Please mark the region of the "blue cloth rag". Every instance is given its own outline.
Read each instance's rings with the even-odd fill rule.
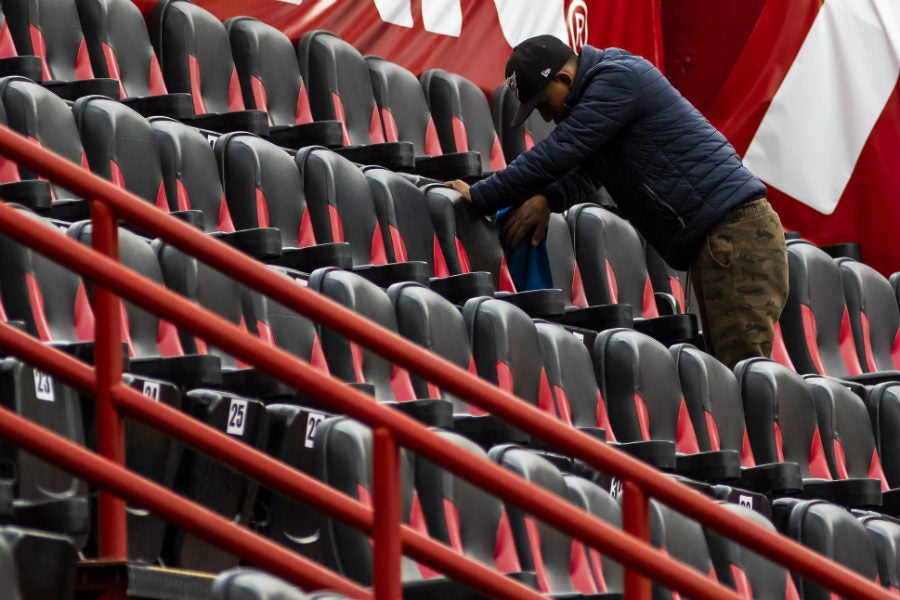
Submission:
[[[517,245],[511,249],[503,248],[509,270],[517,291],[554,288],[547,248],[547,235],[546,230],[539,245],[533,247],[530,235],[523,237]],[[507,207],[497,212],[495,219],[498,235],[502,237],[502,231],[505,220],[516,207]]]

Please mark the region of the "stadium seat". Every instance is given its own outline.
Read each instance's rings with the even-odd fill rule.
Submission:
[[[428,199],[423,189],[416,186],[409,178],[381,167],[364,167],[363,170],[370,185],[384,239],[388,262],[409,261],[427,262],[430,277],[430,286],[449,298],[453,298],[458,302],[473,296],[493,293],[489,273],[462,273],[451,275],[438,238],[427,203]]]
[[[34,598],[73,598],[76,585],[76,563],[79,559],[78,550],[69,537],[35,529],[28,529],[11,526],[2,526],[0,530],[0,547],[5,546],[15,565],[15,571],[10,579],[4,577],[0,597],[27,600]],[[13,594],[6,597],[2,594]]]
[[[849,379],[869,384],[900,377],[896,370],[865,373],[857,351],[848,308],[844,299],[841,269],[832,257],[809,242],[802,240],[790,240],[787,245],[789,272],[789,293],[785,307],[779,320],[786,348],[793,364],[799,373],[826,375]]]
[[[670,295],[655,292],[648,271],[642,239],[631,224],[604,208],[587,203],[574,206],[567,211],[566,219],[572,237],[575,256],[581,274],[587,302],[592,305],[626,304],[631,306],[636,328],[670,345],[679,342],[695,343],[700,334],[695,315],[673,314],[676,304]],[[667,314],[660,318],[659,305],[666,307]]]
[[[489,272],[493,279],[493,289],[480,292],[488,295],[492,290],[514,292],[515,288],[493,224],[476,212],[466,200],[455,190],[440,184],[425,185],[426,201],[441,250],[445,258],[449,274],[476,272]],[[461,302],[466,299],[449,298],[455,302]]]
[[[594,375],[590,352],[584,341],[580,339],[572,332],[559,325],[539,320],[535,325],[537,330],[541,356],[553,397],[556,417],[563,422],[599,436],[602,440],[617,441],[610,424],[605,403]]]
[[[207,354],[186,354],[179,338],[177,327],[130,302],[124,301],[122,315],[122,335],[129,361],[128,370],[136,374],[161,379],[187,389],[222,384],[222,369],[220,357]],[[155,253],[147,239],[120,227],[118,231],[120,263],[160,285],[165,285],[165,280]],[[81,221],[71,225],[67,231],[67,235],[87,245],[91,245],[92,229],[91,221]],[[91,294],[89,289],[85,300]]]
[[[502,573],[511,575],[530,585],[534,585],[533,574],[523,573],[513,539],[508,515],[503,502],[482,489],[418,456],[415,459],[415,485],[428,531],[431,536],[470,558],[477,560]],[[456,433],[436,430],[437,434],[444,439],[457,445],[461,452],[468,452],[482,458],[487,458],[487,453],[473,441]]]
[[[864,372],[896,370],[900,365],[900,311],[890,282],[873,268],[863,263],[847,258],[842,258],[837,260],[841,275],[842,286],[846,303],[857,356]]]
[[[594,369],[608,412],[611,425],[619,442],[626,442],[621,448],[660,468],[673,469],[716,480],[734,479],[739,476],[740,454],[733,450],[710,451],[701,453],[678,377],[674,359],[665,346],[645,334],[624,328],[617,328],[600,332],[594,341],[592,351]],[[678,452],[677,464],[673,451]]]
[[[893,382],[886,382],[877,385],[867,391],[867,408],[875,439],[876,446],[886,480],[891,488],[900,487],[900,384]]]
[[[855,511],[856,518],[865,526],[873,545],[877,559],[878,571],[878,579],[881,585],[896,595],[900,595],[900,554],[898,554],[898,544],[900,544],[900,522],[893,518],[874,512]]]
[[[72,109],[90,170],[119,186],[152,203],[165,212],[172,212],[164,185],[157,139],[148,121],[138,113],[117,101],[97,96],[88,96],[75,102]]]
[[[601,555],[596,549],[589,548],[580,542],[573,540],[572,561],[572,575],[573,583],[579,591],[586,594],[601,593],[620,593],[623,589],[623,577],[622,566],[617,562]],[[564,474],[569,500],[585,511],[617,527],[621,527],[621,509],[618,503],[602,488],[585,478],[571,474]],[[588,558],[584,562],[579,559],[579,552]],[[578,545],[583,546],[579,550]]]
[[[554,286],[563,291],[567,306],[585,307],[589,306],[585,293],[584,285],[579,266],[576,260],[571,235],[563,215],[559,213],[551,213],[547,233],[547,248]]]
[[[151,244],[159,262],[166,287],[216,314],[271,346],[275,344],[265,311],[267,307],[260,294],[242,285],[238,281],[192,257],[188,256],[173,246],[158,239]],[[243,360],[209,344],[204,340],[187,332],[178,331],[182,349],[189,354],[208,354],[219,358],[222,366],[222,387],[235,393],[270,400],[294,397],[293,390],[276,379],[254,368]]]
[[[301,37],[297,47],[298,62],[303,79],[309,87],[309,101],[314,120],[337,120],[343,124],[343,148],[337,150],[349,159],[362,164],[376,164],[396,170],[413,168],[415,161],[415,151],[412,143],[407,141],[391,142],[386,140],[371,81],[365,60],[357,49],[331,32],[317,30],[307,32]]]
[[[691,519],[658,501],[652,500],[649,504],[651,535],[651,544],[656,545],[667,555],[699,571],[714,581],[718,581],[710,550],[707,543],[703,526]],[[656,582],[653,585],[653,600],[677,600],[681,595]]]
[[[225,23],[245,105],[249,108],[267,111],[270,127],[268,137],[277,144],[292,148],[298,148],[310,145],[337,147],[343,144],[343,128],[339,121],[313,121],[306,87],[300,72],[294,45],[283,32],[252,17],[239,16],[228,19]]]
[[[371,76],[375,100],[380,113],[385,138],[387,142],[405,141],[412,142],[415,150],[415,171],[419,174],[441,180],[478,178],[482,175],[481,158],[476,152],[444,153],[441,148],[436,129],[422,88],[416,76],[400,65],[376,56],[367,56],[365,60]]]
[[[541,355],[540,344],[535,324],[524,311],[510,303],[490,297],[475,297],[466,302],[463,311],[464,317],[470,332],[470,340],[478,376],[538,408],[549,416],[559,418],[550,385]]]
[[[675,361],[682,390],[700,450],[705,451],[728,449],[741,453],[741,487],[767,494],[774,492],[783,493],[802,488],[800,472],[797,464],[780,462],[757,464],[746,428],[740,385],[734,373],[723,364],[710,355],[688,344],[678,344],[669,348]]]
[[[352,267],[351,247],[342,238],[332,242],[314,230],[310,209],[303,191],[303,184],[296,165],[289,154],[271,142],[249,133],[235,132],[218,137],[214,145],[214,152],[226,198],[229,213],[235,227],[241,231],[274,227],[280,238],[281,257],[268,260],[273,262],[308,273],[320,266]]]
[[[429,69],[422,73],[419,78],[435,123],[438,139],[443,152],[448,153],[475,151],[480,153],[482,169],[485,174],[504,168],[506,164],[498,136],[494,129],[489,105],[484,93],[470,80],[459,74],[439,69]]]
[[[596,580],[585,575],[591,569],[587,554],[578,551],[580,545],[574,544],[570,536],[529,515],[517,507],[508,504],[507,511],[515,545],[523,570],[536,572],[538,590],[553,597],[560,595],[577,598],[584,592],[590,597],[596,594]],[[529,482],[535,484],[564,499],[569,501],[569,489],[562,473],[548,460],[528,449],[512,444],[503,444],[492,447],[488,454],[491,460],[518,475]],[[589,581],[595,583],[592,591]]]
[[[315,444],[314,473],[320,480],[371,508],[374,483],[372,477],[372,432],[365,425],[345,417],[337,417],[324,420],[317,428]],[[339,572],[365,585],[371,585],[373,578],[373,547],[367,535],[342,522],[326,519],[321,527],[327,564]],[[402,449],[399,456],[401,474],[400,499],[402,503],[401,519],[419,532],[428,535],[421,506],[413,484],[414,471],[412,457]],[[416,583],[427,584],[426,580],[436,577],[437,573],[404,556],[401,562],[401,576],[406,590]]]
[[[152,12],[151,39],[159,57],[166,87],[170,92],[191,94],[195,116],[188,121],[195,126],[216,131],[246,131],[257,134],[266,134],[268,130],[268,116],[262,110],[246,110],[242,97],[237,72],[230,49],[228,34],[222,22],[211,13],[187,0],[167,0],[158,3]]]
[[[39,57],[32,55],[20,55],[16,47],[4,12],[0,8],[0,76],[21,75],[33,81],[42,81],[42,63]]]
[[[78,550],[85,546],[91,528],[87,484],[69,473],[15,446],[4,444],[0,447],[0,455],[7,471],[3,477],[13,481],[13,515],[11,521],[18,526],[60,533],[73,539]],[[37,370],[13,358],[0,359],[0,401],[4,408],[34,422],[79,445],[84,445],[84,432],[79,400],[76,391],[46,373]]]
[[[163,115],[175,118],[188,118],[194,115],[190,94],[183,93],[169,94],[165,84],[159,62],[152,46],[145,22],[137,5],[127,0],[75,0],[93,71],[97,76],[111,78],[118,81],[120,100],[144,116]]]
[[[793,498],[781,498],[773,503],[774,523],[779,531],[824,556],[875,582],[879,578],[875,551],[865,527],[845,508],[820,500],[804,500]],[[819,585],[802,577],[794,576],[794,582],[801,597],[805,600],[829,600],[835,596]]]
[[[308,596],[297,588],[278,578],[265,572],[245,567],[239,567],[224,571],[217,575],[212,587],[211,598],[215,600],[307,600]]]
[[[212,510],[236,523],[245,525],[249,522],[257,488],[256,482],[226,467],[212,458],[188,448],[184,453],[174,487],[175,492]],[[265,406],[261,401],[210,389],[194,389],[185,394],[184,411],[190,416],[259,450],[265,450],[267,430]],[[185,569],[215,573],[238,565],[238,559],[217,546],[170,525],[168,529],[162,556],[164,564]]]
[[[66,99],[71,100],[84,95],[99,94],[119,99],[119,82],[109,78],[96,78],[91,65],[87,47],[75,3],[68,0],[10,0],[3,3],[3,10],[14,42],[19,54],[37,56],[41,62],[41,77],[45,86]]]
[[[396,221],[390,222],[390,215],[380,214],[371,188],[363,172],[349,160],[328,149],[312,147],[299,150],[295,157],[302,181],[313,232],[316,240],[323,242],[349,241],[355,271],[385,287],[397,281],[411,281],[428,282],[429,265],[421,261],[405,261],[403,256],[394,255],[395,263],[388,260],[387,248],[397,236]]]
[[[854,502],[853,506],[882,506],[882,491],[886,500],[896,512],[900,505],[897,493],[891,491],[883,472],[868,411],[863,397],[866,393],[862,386],[857,384],[851,388],[835,378],[808,375],[805,380],[812,392],[824,451],[832,479],[848,482],[855,481],[854,487],[858,498]]]
[[[15,558],[5,541],[0,541],[0,576],[6,584],[0,591],[0,600],[21,600],[22,597],[19,589]]]
[[[739,362],[734,371],[740,384],[747,430],[754,457],[758,463],[796,462],[803,477],[803,497],[819,498],[847,506],[855,504],[859,496],[856,482],[833,481],[817,419],[816,404],[811,387],[800,376],[784,366],[769,359],[753,358]]]
[[[452,403],[438,398],[437,390],[427,389],[428,395],[420,396],[413,387],[408,371],[326,327],[321,327],[321,336],[325,357],[332,374],[345,381],[372,385],[375,399],[382,402],[397,402],[393,405],[432,425],[450,428],[452,416]],[[398,332],[397,319],[390,299],[384,290],[355,273],[326,266],[313,272],[309,280],[309,287],[393,332]]]
[[[505,161],[508,163],[546,137],[555,128],[555,124],[545,121],[537,111],[531,113],[525,121],[519,127],[512,127],[510,124],[514,115],[520,104],[511,88],[504,82],[495,89],[491,101],[491,110],[494,128],[498,134]]]
[[[162,117],[153,117],[150,122],[159,149],[161,170],[166,197],[171,203],[171,208],[191,220],[186,211],[198,211],[197,225],[207,232],[234,232],[235,228],[223,190],[215,155],[206,136],[197,129],[173,119]]]
[[[87,162],[73,114],[68,104],[59,97],[38,84],[22,77],[8,77],[0,80],[0,100],[4,107],[9,127],[21,134],[35,140],[44,147],[63,156],[74,163],[86,166]],[[36,210],[45,210],[53,207],[53,216],[83,218],[87,216],[87,203],[82,201],[74,194],[58,184],[45,182],[41,185],[34,181],[38,175],[20,164],[16,178],[23,180],[20,185],[28,185],[22,196],[6,196],[7,200],[19,202]],[[49,195],[50,205],[43,201],[43,193]],[[30,184],[24,184],[27,180],[32,180]]]
[[[800,600],[792,578],[785,568],[746,548],[709,528],[704,530],[710,554],[716,569],[717,579],[723,584],[734,589],[744,598],[767,598],[789,600]],[[775,528],[770,520],[758,512],[739,505],[724,503],[720,505],[734,513],[735,517],[744,518],[775,533]]]
[[[394,306],[400,334],[472,374],[477,374],[470,338],[469,328],[459,308],[436,292],[420,284],[411,282],[399,282],[388,288],[388,294]],[[417,395],[421,397],[439,397],[452,403],[454,430],[484,445],[525,439],[522,434],[480,408],[411,373],[411,379]]]
[[[323,540],[320,531],[322,516],[320,512],[303,501],[292,499],[264,486],[259,486],[253,510],[253,529],[300,554],[319,562],[324,562]],[[268,428],[267,435],[266,453],[296,469],[312,476],[317,426],[325,419],[335,415],[320,408],[291,404],[273,403],[266,406]]]

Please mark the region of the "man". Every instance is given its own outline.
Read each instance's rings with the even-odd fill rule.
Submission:
[[[507,206],[519,206],[504,226],[504,243],[514,245],[531,231],[533,245],[539,243],[547,227],[550,211],[561,211],[584,200],[602,182],[620,210],[671,266],[688,272],[698,301],[707,349],[730,368],[743,358],[771,355],[775,325],[786,300],[788,283],[784,235],[779,219],[765,199],[766,187],[744,167],[732,146],[647,60],[623,50],[583,47],[579,56],[554,36],[544,35],[528,39],[515,48],[506,66],[507,83],[522,103],[511,124],[520,125],[534,109],[558,127],[544,140],[515,159],[508,167],[469,187],[462,181],[447,182],[487,215]]]

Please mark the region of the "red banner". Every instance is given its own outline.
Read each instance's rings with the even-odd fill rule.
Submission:
[[[719,93],[706,112],[713,122],[730,138],[751,169],[769,185],[769,195],[784,224],[820,246],[850,241],[860,243],[863,261],[885,274],[900,270],[900,244],[896,243],[900,226],[900,57],[896,50],[900,35],[899,18],[894,0],[767,0],[749,37]]]

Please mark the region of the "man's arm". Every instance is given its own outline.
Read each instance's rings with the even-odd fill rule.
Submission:
[[[579,102],[573,107],[568,118],[559,123],[550,135],[528,151],[521,154],[504,169],[473,185],[470,192],[473,203],[482,213],[489,214],[507,206],[516,205],[538,194],[581,165],[587,157],[594,153],[631,121],[640,93],[636,73],[618,65],[604,65],[592,78]]]

